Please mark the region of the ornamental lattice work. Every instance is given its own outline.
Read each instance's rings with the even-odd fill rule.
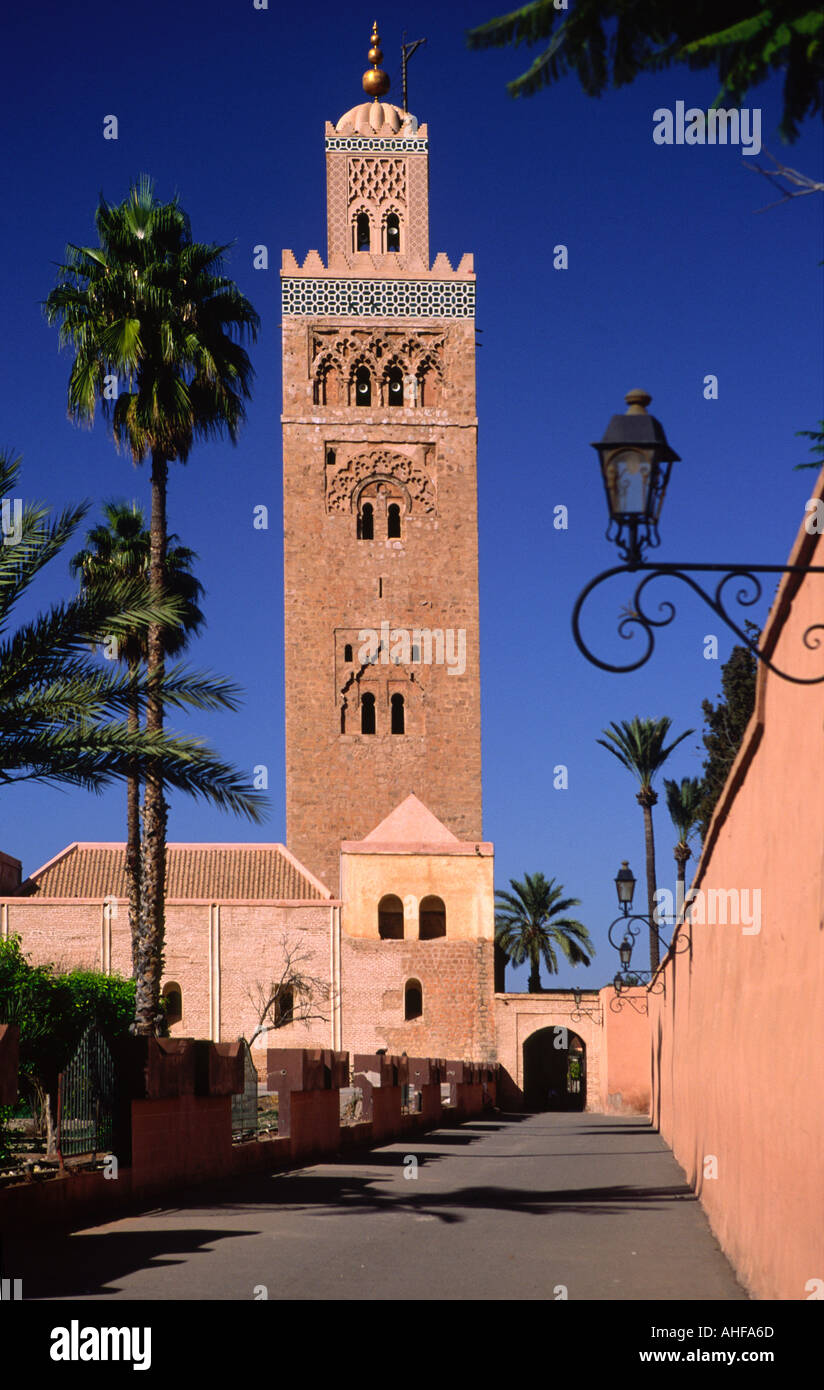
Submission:
[[[461,281],[361,279],[339,279],[284,276],[282,280],[282,311],[284,316],[412,318],[475,318],[475,281]]]
[[[352,364],[363,361],[369,363],[377,377],[383,367],[397,363],[409,374],[431,369],[443,378],[444,334],[431,331],[420,336],[399,330],[389,335],[363,330],[353,335],[346,331],[331,330],[324,333],[313,334],[311,341],[311,374],[315,375],[319,369],[333,363],[344,377],[351,375]]]
[[[375,205],[380,206],[394,200],[407,201],[406,162],[401,159],[375,159],[353,158],[349,160],[349,204],[358,199],[371,200]]]
[[[327,456],[326,473],[326,495],[327,509],[332,512],[351,512],[355,506],[356,494],[363,485],[371,481],[387,480],[400,484],[408,494],[413,512],[430,513],[435,512],[435,494],[433,482],[427,471],[411,456],[386,449],[379,449],[347,457],[336,454],[331,462]]]
[[[405,153],[426,153],[428,149],[428,139],[413,138],[369,137],[328,137],[325,142],[326,151],[373,152],[401,151]]]

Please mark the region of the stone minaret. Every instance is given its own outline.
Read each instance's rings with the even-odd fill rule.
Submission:
[[[454,269],[442,252],[430,265],[428,222],[428,135],[414,116],[383,100],[389,85],[375,27],[363,87],[369,99],[326,126],[328,265],[312,250],[300,265],[291,251],[284,252],[282,270],[287,844],[302,862],[337,892],[340,841],[359,840],[412,792],[462,841],[481,840],[481,788],[477,550],[474,275],[470,254]]]

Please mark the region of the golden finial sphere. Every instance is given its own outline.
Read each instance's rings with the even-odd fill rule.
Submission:
[[[362,84],[365,93],[376,100],[387,93],[391,84],[388,75],[378,66],[382,59],[383,55],[380,44],[377,21],[374,21],[371,37],[371,46],[368,52],[368,60],[373,66],[363,75]]]
[[[376,99],[388,92],[391,84],[388,75],[380,69],[376,67],[366,71],[363,76],[363,89],[367,95]]]

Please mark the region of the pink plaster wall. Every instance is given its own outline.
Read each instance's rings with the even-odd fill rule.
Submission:
[[[693,885],[703,890],[758,889],[761,894],[760,932],[739,913],[739,922],[730,922],[733,904],[728,902],[727,923],[693,922],[690,951],[667,958],[662,969],[667,994],[650,996],[654,1083],[653,1117],[699,1195],[718,1239],[749,1291],[759,1299],[807,1300],[824,1278],[824,864],[824,688],[784,682],[761,665],[755,712],[710,829]],[[778,666],[804,676],[824,672],[824,657],[805,651],[800,637],[811,624],[824,622],[824,575],[813,575],[799,583],[783,581],[763,637]],[[824,564],[824,546],[801,529],[790,563]],[[824,473],[815,495],[824,496]]]
[[[623,991],[620,1000],[616,996],[614,986],[610,985],[599,991],[605,1023],[601,1069],[601,1110],[605,1113],[649,1114],[651,1101],[650,1034],[646,988],[636,988]]]

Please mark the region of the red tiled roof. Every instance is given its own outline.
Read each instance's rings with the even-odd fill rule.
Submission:
[[[168,899],[203,899],[217,901],[252,899],[321,901],[332,895],[279,844],[257,845],[169,845],[167,849],[167,870],[166,893]],[[125,871],[125,845],[75,843],[32,875],[23,886],[22,893],[53,898],[127,898],[128,892]]]

